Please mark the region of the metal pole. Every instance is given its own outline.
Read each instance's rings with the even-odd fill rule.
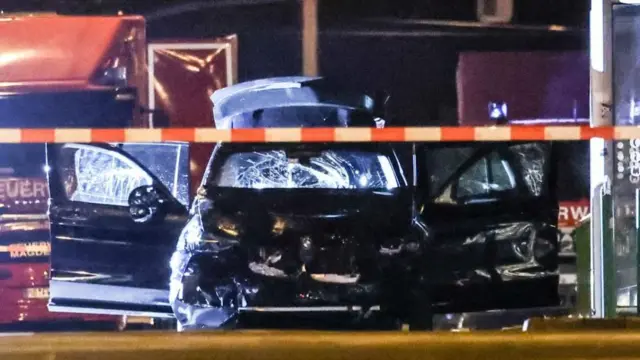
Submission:
[[[591,276],[592,284],[590,288],[594,317],[602,318],[611,316],[611,302],[615,301],[615,285],[611,284],[615,279],[611,269],[615,270],[609,248],[613,249],[612,204],[610,192],[613,169],[612,159],[610,155],[613,151],[612,142],[601,139],[592,139],[590,155],[591,163],[591,212],[592,216],[591,229]],[[591,109],[590,119],[592,127],[607,126],[613,125],[612,106],[613,101],[612,80],[612,59],[613,55],[612,40],[612,0],[591,0],[590,23],[590,59],[591,63],[590,76],[590,93]],[[607,294],[613,290],[614,294]]]
[[[594,195],[591,198],[591,219],[590,260],[590,292],[591,316],[598,318],[604,318],[605,309],[604,302],[603,275],[602,252],[602,235],[605,224],[603,223],[602,208],[603,191],[602,184],[599,184],[594,191]]]
[[[591,261],[590,256],[591,252],[590,233],[591,224],[594,220],[592,215],[585,222],[580,224],[573,233],[576,249],[577,288],[577,313],[582,316],[590,316],[592,313],[591,290]]]
[[[640,314],[640,301],[638,301],[638,289],[640,289],[640,210],[640,188],[636,188],[635,210],[635,214],[636,242],[635,247],[636,245],[636,293],[635,297],[637,314]]]
[[[590,75],[591,127],[604,126],[612,126],[614,123],[612,113],[613,94],[612,71],[613,44],[612,27],[612,0],[591,0],[590,21],[590,58],[591,68]],[[594,185],[592,180],[592,190]]]
[[[615,275],[616,274],[615,261],[614,230],[613,205],[613,198],[610,191],[602,194],[602,241],[600,251],[602,252],[603,296],[604,318],[614,318],[616,315],[617,301],[617,291]]]
[[[303,74],[306,76],[319,76],[318,63],[318,0],[302,0],[302,22],[303,26],[302,33],[303,44],[302,42],[303,52]]]

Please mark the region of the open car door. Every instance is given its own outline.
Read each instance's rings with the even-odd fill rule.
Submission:
[[[168,293],[170,268],[169,263],[181,230],[187,220],[189,199],[189,145],[185,143],[168,143],[86,144],[47,144],[47,161],[50,196],[49,212],[51,243],[51,274],[49,307],[52,311],[168,317],[172,316]]]
[[[430,230],[431,239],[429,263],[431,267],[434,302],[450,312],[482,311],[493,309],[541,307],[558,305],[558,247],[557,222],[558,208],[555,192],[555,175],[551,145],[547,143],[506,143],[480,144],[448,143],[423,145],[418,152],[418,178],[425,192],[421,197],[421,217]]]

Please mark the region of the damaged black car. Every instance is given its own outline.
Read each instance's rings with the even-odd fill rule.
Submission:
[[[358,319],[377,313],[418,329],[429,329],[433,313],[550,306],[558,304],[558,248],[556,231],[557,207],[553,191],[552,147],[541,143],[460,144],[326,143],[218,143],[193,201],[189,197],[189,145],[177,143],[128,144],[48,144],[52,257],[50,310],[177,318],[180,329],[237,327],[240,314],[289,313],[353,314]],[[385,121],[370,96],[337,92],[320,79],[280,78],[242,84],[218,91],[212,98],[217,128],[384,126]]]
[[[172,296],[174,312],[181,323],[194,326],[223,324],[236,316],[238,311],[318,312],[370,311],[379,309],[385,292],[396,294],[403,288],[390,289],[411,278],[426,231],[420,221],[413,217],[411,192],[397,156],[391,145],[333,145],[329,144],[307,145],[282,144],[266,145],[220,144],[214,151],[208,173],[193,206],[192,215],[178,243],[178,249],[172,260]]]

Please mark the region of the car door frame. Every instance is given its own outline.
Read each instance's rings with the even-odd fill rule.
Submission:
[[[106,144],[75,144],[102,150],[125,158],[149,176],[153,185],[168,202],[166,216],[161,224],[155,223],[137,224],[130,218],[130,226],[139,228],[141,234],[168,221],[168,227],[176,229],[173,233],[161,238],[160,247],[150,243],[151,238],[106,239],[96,234],[100,231],[109,232],[110,227],[101,221],[100,211],[123,224],[128,224],[125,219],[130,207],[82,202],[75,202],[67,198],[62,179],[59,172],[58,152],[65,144],[46,144],[47,166],[47,179],[49,186],[49,205],[51,256],[51,270],[49,307],[50,311],[162,317],[173,317],[169,301],[169,259],[179,238],[169,238],[180,232],[188,217],[188,207],[178,201],[155,174],[133,156],[117,146]],[[90,268],[101,261],[102,256],[107,257],[110,248],[115,253],[126,254],[127,250],[144,255],[144,250],[155,249],[167,259],[156,260],[149,257],[143,262],[166,266],[166,279],[158,279],[159,286],[151,287],[135,287],[135,280],[128,282],[127,277],[92,277],[91,271],[86,271],[87,279],[77,278],[79,272],[68,270],[85,267]],[[64,234],[68,229],[73,235],[75,229],[82,229],[97,235],[78,238],[60,240],[58,234]],[[65,261],[70,263],[73,252],[82,247],[91,251],[77,254],[82,260],[66,269]],[[114,269],[121,267],[122,263],[115,263],[112,268],[101,266],[107,276]],[[58,212],[64,209],[71,209],[70,217],[63,218]],[[126,226],[112,231],[126,234],[128,230]],[[129,265],[131,269],[140,269],[142,264]],[[138,274],[130,274],[132,279]],[[99,249],[103,252],[95,251],[90,249]]]
[[[474,228],[480,229],[484,226],[503,221],[532,219],[544,223],[554,224],[557,219],[557,202],[555,198],[554,179],[555,175],[553,146],[548,147],[543,171],[545,175],[540,197],[522,196],[522,190],[527,191],[518,161],[511,156],[510,146],[525,144],[528,142],[500,143],[484,144],[478,147],[478,143],[461,143],[434,144],[422,146],[416,152],[417,175],[419,215],[433,235],[430,246],[433,256],[432,260],[439,258],[444,259],[448,254],[451,260],[458,257],[458,261],[464,259],[462,255],[454,253],[455,249],[447,249],[449,239],[437,239],[439,230],[445,233],[459,231],[464,233],[464,223],[470,223],[468,232],[473,233]],[[449,197],[454,202],[447,204],[433,204],[432,199],[439,197],[448,188],[453,187],[464,173],[484,158],[489,156],[496,151],[502,160],[507,160],[516,178],[515,189],[520,196],[506,195],[505,191],[488,192],[486,201],[464,204],[457,203],[454,196]],[[429,176],[430,170],[426,168],[426,151],[435,148],[454,148],[456,147],[469,147],[476,148],[468,158],[461,163],[443,183],[435,194],[431,197]],[[482,241],[473,242],[473,237],[457,239],[459,243],[450,245],[460,247],[461,252],[472,257],[469,270],[486,270],[491,280],[477,288],[469,287],[470,293],[461,292],[455,296],[465,297],[490,289],[495,282],[495,274],[490,273],[495,270],[495,249],[490,242]],[[442,218],[448,215],[469,216],[461,221],[453,220],[441,229],[434,228],[433,220],[423,215],[436,213]],[[531,211],[525,211],[519,205],[530,202],[526,208],[531,209],[535,206],[541,206],[553,210],[542,216]],[[431,268],[432,278],[437,282],[440,275],[442,279],[455,278],[452,274],[437,274],[438,269]],[[474,304],[464,304],[461,311],[472,311],[487,310],[480,305]],[[457,311],[456,299],[451,298],[451,303],[442,307],[447,311]],[[490,211],[492,207],[496,213],[502,212],[502,219],[494,220]],[[468,249],[462,249],[461,245],[467,245]],[[450,213],[446,214],[448,206]],[[446,226],[452,227],[447,230]]]
[[[498,152],[503,160],[507,160],[512,169],[520,170],[520,166],[509,151],[509,147],[536,143],[534,142],[509,142],[507,143],[494,143],[487,145],[483,145],[476,149],[469,158],[462,162],[458,167],[443,183],[435,193],[440,194],[450,185],[470,168],[478,161],[495,151]],[[553,204],[554,209],[552,217],[548,217],[548,220],[551,224],[557,222],[557,198],[555,186],[555,181],[557,178],[557,170],[555,165],[556,149],[551,143],[548,148],[548,154],[544,165],[543,172],[545,175],[541,190],[541,194],[535,197],[537,203],[548,205]],[[429,172],[421,169],[421,164],[425,164],[425,159],[424,152],[420,149],[439,148],[470,147],[477,146],[477,143],[459,142],[461,143],[440,143],[436,145],[424,145],[416,150],[416,167],[415,172],[417,192],[417,203],[421,206],[425,206],[429,201],[430,193],[428,187],[425,192],[425,186],[420,184],[430,183],[426,175]],[[516,189],[519,191],[526,191],[526,187],[521,176],[516,173]],[[493,191],[496,196],[496,201],[500,201],[500,193],[504,191]],[[523,201],[523,197],[519,196],[517,197],[511,197],[512,201]],[[529,200],[533,197],[528,197],[524,200]]]

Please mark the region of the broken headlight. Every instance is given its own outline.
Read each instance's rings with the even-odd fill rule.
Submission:
[[[205,230],[200,215],[196,215],[191,218],[182,231],[179,242],[186,251],[206,251],[217,252],[227,250],[239,244],[238,240],[232,237],[233,232],[231,231],[224,232],[224,234],[213,234]]]

